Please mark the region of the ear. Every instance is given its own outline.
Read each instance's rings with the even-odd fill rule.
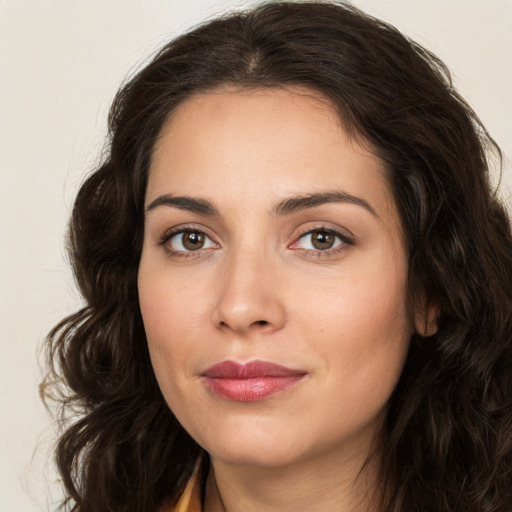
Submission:
[[[441,312],[439,305],[434,303],[431,303],[423,296],[416,309],[414,317],[414,324],[416,332],[423,337],[428,337],[437,333],[439,325],[439,319]]]

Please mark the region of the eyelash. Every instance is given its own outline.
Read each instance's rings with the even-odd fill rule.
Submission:
[[[195,251],[184,251],[172,249],[168,243],[174,236],[187,233],[196,233],[204,235],[207,239],[212,240],[204,230],[193,226],[181,226],[178,228],[174,228],[164,234],[157,245],[162,246],[170,257],[187,259],[188,258],[192,258],[200,256],[202,252],[209,249],[199,249]],[[216,246],[215,242],[213,242]]]
[[[337,255],[355,244],[354,239],[345,232],[332,227],[329,227],[321,225],[306,229],[304,231],[300,232],[296,239],[291,245],[293,245],[297,243],[308,235],[319,232],[325,233],[333,235],[342,242],[336,247],[324,250],[314,249],[292,249],[295,250],[302,250],[305,257],[311,258],[311,257],[315,258],[330,257]]]
[[[303,251],[304,256],[309,257],[326,257],[333,256],[341,252],[346,250],[355,243],[352,237],[348,236],[346,233],[332,227],[322,226],[316,226],[313,228],[307,229],[299,233],[294,242],[287,247],[294,245],[307,236],[317,232],[322,232],[333,235],[342,242],[337,247],[323,250],[315,249],[304,249],[296,248],[291,250]],[[205,231],[193,226],[181,226],[164,233],[157,245],[163,246],[170,257],[187,259],[200,256],[205,251],[211,248],[186,251],[172,249],[167,243],[175,236],[189,232],[202,234],[214,244],[217,245]]]

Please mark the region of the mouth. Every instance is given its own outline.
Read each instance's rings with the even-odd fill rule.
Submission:
[[[306,376],[307,372],[301,370],[291,369],[281,365],[265,361],[255,360],[247,363],[239,363],[232,361],[226,361],[213,365],[201,373],[206,387],[213,394],[228,400],[244,402],[253,402],[263,400],[294,386]]]

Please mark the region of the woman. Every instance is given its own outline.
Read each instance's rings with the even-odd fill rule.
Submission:
[[[64,406],[81,413],[59,439],[56,457],[72,510],[337,511],[512,511],[512,239],[509,219],[489,184],[487,152],[500,152],[473,112],[452,87],[448,71],[436,57],[385,24],[343,3],[269,3],[248,11],[216,19],[171,42],[117,94],[110,114],[110,154],[79,190],[70,227],[70,249],[76,278],[87,305],[55,328],[47,341],[52,370],[46,394],[59,385]]]

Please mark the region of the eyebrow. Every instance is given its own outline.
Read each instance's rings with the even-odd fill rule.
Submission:
[[[330,191],[303,195],[299,195],[287,198],[277,203],[271,210],[272,215],[279,216],[283,216],[325,204],[334,203],[345,203],[357,205],[365,209],[378,218],[378,216],[373,207],[364,199],[347,193],[343,191]],[[165,194],[158,197],[150,203],[146,210],[148,212],[160,206],[167,206],[190,211],[204,215],[211,216],[220,216],[219,212],[215,206],[209,201],[205,199],[186,196],[173,196],[169,194]]]
[[[146,209],[146,213],[160,206],[167,206],[190,211],[209,216],[218,216],[219,212],[212,203],[204,199],[188,197],[189,196],[181,196],[177,197],[168,194],[157,197],[154,201],[152,201]]]
[[[357,205],[362,207],[378,218],[377,214],[373,207],[364,199],[347,193],[343,191],[327,191],[329,192],[316,193],[305,195],[299,195],[284,200],[275,205],[271,212],[275,215],[286,215],[325,204],[334,203],[347,203]]]

